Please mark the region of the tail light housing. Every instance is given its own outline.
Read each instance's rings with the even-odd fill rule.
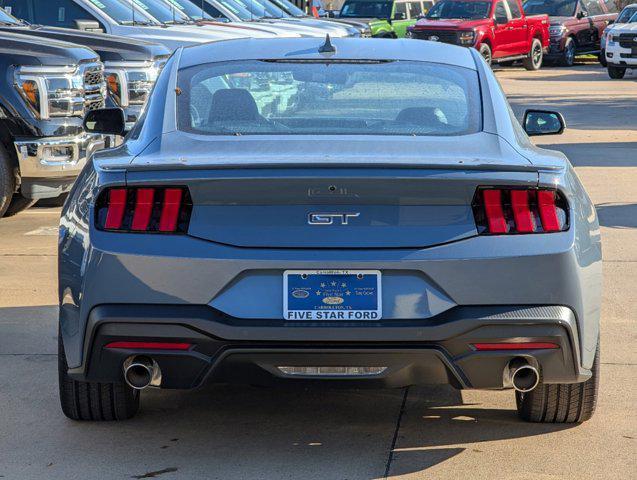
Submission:
[[[183,234],[187,232],[192,208],[192,203],[188,188],[176,186],[145,186],[143,187],[112,187],[101,191],[96,204],[96,227],[100,230],[117,232],[138,233],[174,234]]]
[[[568,230],[569,226],[568,204],[561,193],[553,189],[529,188],[494,187],[479,187],[476,192],[472,206],[479,235],[497,235],[554,233]]]

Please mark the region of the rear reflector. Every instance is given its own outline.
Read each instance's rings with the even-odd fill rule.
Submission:
[[[187,232],[192,206],[188,189],[181,187],[155,187],[121,188],[108,188],[100,194],[96,203],[96,227],[101,230],[121,232],[152,233],[159,233],[170,234]]]
[[[112,342],[106,345],[105,348],[114,349],[132,349],[155,350],[187,350],[191,348],[193,344],[178,342],[146,342],[124,341],[118,341],[116,342]]]
[[[480,343],[472,344],[472,346],[475,350],[482,351],[514,350],[525,350],[548,349],[556,349],[560,348],[558,344],[546,342],[504,342],[502,343]]]
[[[568,230],[568,206],[566,200],[555,190],[529,188],[501,188],[479,187],[474,197],[473,208],[478,234],[484,235],[550,233]]]

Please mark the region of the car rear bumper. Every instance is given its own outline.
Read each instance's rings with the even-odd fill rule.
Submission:
[[[386,367],[382,372],[368,375],[327,375],[319,378],[345,384],[395,387],[416,384],[450,384],[458,388],[500,389],[508,387],[504,373],[512,359],[521,357],[540,369],[544,383],[573,383],[585,381],[591,374],[581,364],[577,323],[573,311],[564,306],[497,306],[457,307],[426,320],[384,320],[373,322],[313,322],[232,318],[208,306],[100,305],[90,312],[85,339],[83,364],[68,371],[75,379],[104,382],[122,381],[122,364],[132,354],[153,357],[162,371],[162,388],[192,389],[208,382],[271,384],[302,380],[313,381],[319,377],[284,372],[278,367]],[[181,342],[193,344],[187,351],[105,348],[109,343],[122,341]],[[476,351],[474,343],[545,342],[557,344],[560,348],[541,350]]]

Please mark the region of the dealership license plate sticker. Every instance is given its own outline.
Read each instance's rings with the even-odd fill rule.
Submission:
[[[382,317],[381,292],[381,272],[376,270],[290,270],[284,272],[284,319],[289,320],[378,320]]]

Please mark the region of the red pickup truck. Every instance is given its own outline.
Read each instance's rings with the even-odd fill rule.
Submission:
[[[458,45],[477,48],[487,63],[512,63],[520,59],[528,70],[536,70],[541,67],[544,54],[549,46],[549,19],[547,15],[526,16],[520,0],[440,0],[410,30],[410,38],[457,44]]]

